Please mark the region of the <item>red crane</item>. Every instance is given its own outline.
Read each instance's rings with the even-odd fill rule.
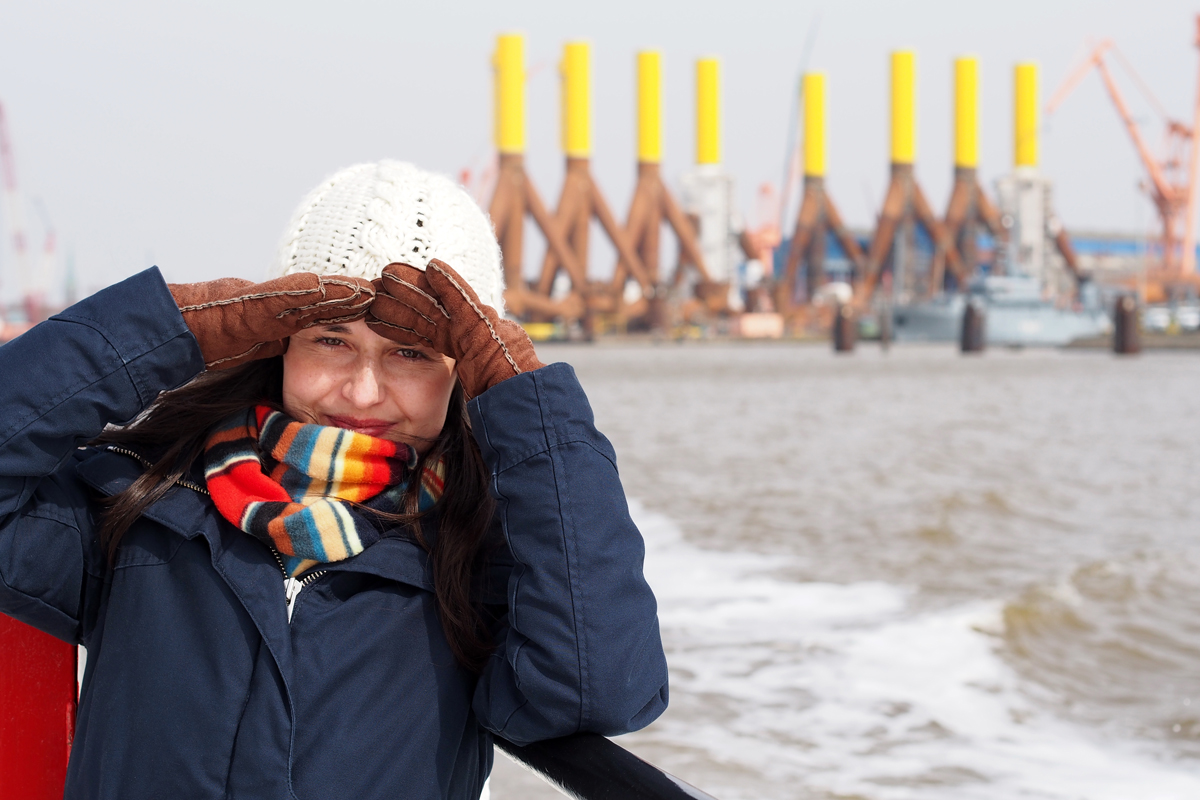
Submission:
[[[10,229],[13,237],[13,245],[19,270],[24,274],[27,269],[26,244],[20,198],[17,183],[13,155],[3,105],[0,103],[0,179],[3,183]]]
[[[1098,72],[1147,172],[1147,179],[1143,184],[1157,210],[1162,225],[1161,242],[1164,278],[1192,278],[1196,271],[1197,170],[1200,163],[1200,93],[1194,107],[1192,125],[1170,118],[1121,54],[1112,40],[1104,40],[1094,47],[1087,57],[1064,81],[1046,106],[1047,115],[1051,114],[1093,68]],[[1159,159],[1154,156],[1117,85],[1105,59],[1110,52],[1118,58],[1164,118],[1166,131],[1165,155]],[[1198,16],[1195,45],[1200,48],[1200,16]]]

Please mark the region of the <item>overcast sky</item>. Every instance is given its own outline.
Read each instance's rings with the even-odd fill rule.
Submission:
[[[1178,1],[1009,0],[1005,2],[840,0],[836,2],[657,2],[653,0],[436,2],[281,2],[270,0],[98,3],[0,0],[0,99],[8,119],[30,236],[39,248],[42,232],[36,197],[54,222],[63,254],[72,251],[83,289],[100,287],[157,262],[172,281],[201,280],[227,275],[261,278],[292,208],[319,179],[350,163],[395,156],[448,174],[483,166],[490,154],[491,56],[497,32],[527,33],[529,163],[535,182],[551,203],[557,196],[563,165],[558,145],[557,64],[564,41],[586,37],[593,45],[594,171],[603,189],[622,217],[632,190],[634,170],[634,68],[637,49],[660,48],[665,57],[665,172],[672,183],[693,162],[693,62],[698,56],[717,55],[723,62],[725,167],[736,178],[741,209],[754,222],[756,187],[781,180],[794,90],[806,33],[819,14],[821,20],[808,67],[828,72],[830,191],[852,225],[869,225],[888,179],[888,53],[909,47],[918,51],[918,176],[936,207],[944,207],[951,181],[951,59],[965,53],[981,57],[982,115],[981,172],[988,185],[1011,166],[1012,65],[1024,59],[1041,63],[1043,101],[1084,53],[1086,40],[1111,37],[1170,112],[1190,122],[1199,73],[1194,7]],[[1150,231],[1156,218],[1137,186],[1143,171],[1097,77],[1092,75],[1043,127],[1042,170],[1056,181],[1057,208],[1069,228]],[[1161,121],[1128,79],[1121,80],[1153,143],[1161,140]],[[0,255],[0,295],[11,297],[18,283],[7,233]]]

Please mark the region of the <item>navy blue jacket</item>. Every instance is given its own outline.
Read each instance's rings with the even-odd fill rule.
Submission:
[[[642,575],[643,542],[629,516],[610,443],[594,428],[591,410],[570,366],[557,363],[503,382],[469,403],[474,433],[489,469],[504,543],[495,561],[507,610],[497,637],[497,649],[479,679],[458,667],[441,632],[425,553],[408,540],[388,538],[336,565],[300,593],[289,625],[280,568],[268,547],[224,521],[200,487],[175,486],[128,530],[111,568],[97,544],[97,503],[128,486],[143,470],[137,459],[84,446],[108,424],[129,422],[162,392],[187,382],[203,370],[201,354],[156,269],[99,292],[0,348],[0,610],[88,651],[66,793],[67,798],[300,798],[475,798],[492,766],[492,731],[520,744],[587,730],[612,736],[647,725],[667,703],[667,676],[653,596]]]

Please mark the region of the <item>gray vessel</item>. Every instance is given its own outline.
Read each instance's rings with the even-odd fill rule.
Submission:
[[[897,341],[957,341],[961,334],[963,315],[968,303],[975,303],[984,312],[985,340],[989,345],[1008,346],[1061,346],[1077,339],[1109,333],[1113,326],[1103,308],[1097,287],[1090,282],[1083,283],[1079,290],[1079,302],[1075,307],[1062,308],[1042,297],[1039,280],[1031,276],[989,276],[974,280],[966,293],[945,294],[929,300],[895,306],[893,313],[893,331]]]

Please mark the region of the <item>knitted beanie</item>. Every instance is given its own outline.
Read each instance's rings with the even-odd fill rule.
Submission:
[[[388,160],[349,167],[332,175],[307,195],[293,214],[270,271],[272,278],[302,272],[376,279],[390,263],[404,263],[423,270],[431,259],[439,259],[452,267],[470,284],[482,301],[503,313],[503,279],[500,250],[487,215],[464,190],[445,176],[424,171],[408,163]]]

